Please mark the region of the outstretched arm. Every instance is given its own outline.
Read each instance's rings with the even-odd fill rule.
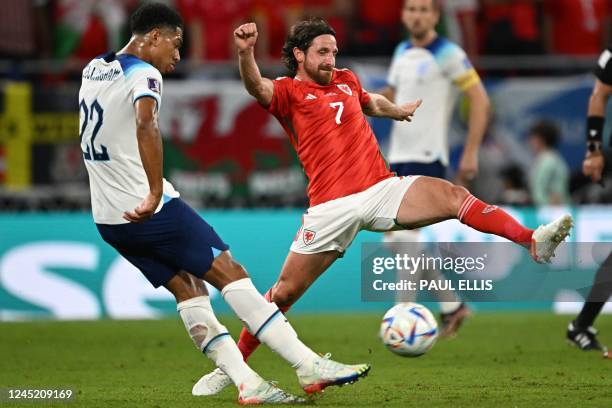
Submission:
[[[411,121],[413,115],[417,108],[421,105],[422,99],[402,105],[397,105],[393,103],[383,95],[375,93],[369,93],[370,101],[367,105],[363,107],[363,110],[366,115],[374,117],[381,117],[388,118],[400,121]]]
[[[377,93],[387,98],[389,101],[394,102],[395,100],[395,90],[392,86],[388,86],[376,92]]]
[[[240,75],[245,86],[250,95],[254,96],[260,104],[266,107],[271,104],[274,88],[272,80],[262,77],[255,59],[254,52],[254,48],[258,35],[256,23],[248,23],[240,26],[234,31],[234,41],[238,51]]]

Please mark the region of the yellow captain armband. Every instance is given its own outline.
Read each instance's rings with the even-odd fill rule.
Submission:
[[[474,85],[480,83],[480,78],[476,70],[472,68],[462,75],[453,81],[456,86],[462,91],[465,91]]]

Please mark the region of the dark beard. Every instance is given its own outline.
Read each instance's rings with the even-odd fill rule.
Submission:
[[[312,71],[308,70],[307,71],[308,75],[318,84],[323,86],[328,85],[331,81],[333,71],[327,71],[323,71],[318,68],[317,69]],[[329,75],[324,75],[328,72],[329,72]]]
[[[317,84],[325,86],[330,84],[332,76],[330,72],[329,76],[325,76],[321,74],[317,74],[317,76],[313,78]]]

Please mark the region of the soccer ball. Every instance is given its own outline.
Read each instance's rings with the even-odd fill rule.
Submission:
[[[438,335],[438,329],[436,320],[430,311],[422,305],[415,303],[402,303],[396,305],[387,311],[383,318],[380,328],[380,337],[385,346],[391,351],[399,355],[409,357],[416,357],[424,354],[433,347]]]

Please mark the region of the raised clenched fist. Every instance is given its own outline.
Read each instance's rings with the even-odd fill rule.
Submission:
[[[247,23],[238,27],[234,32],[234,40],[237,47],[239,51],[245,51],[249,49],[249,48],[253,48],[257,40],[258,33],[256,23]]]

